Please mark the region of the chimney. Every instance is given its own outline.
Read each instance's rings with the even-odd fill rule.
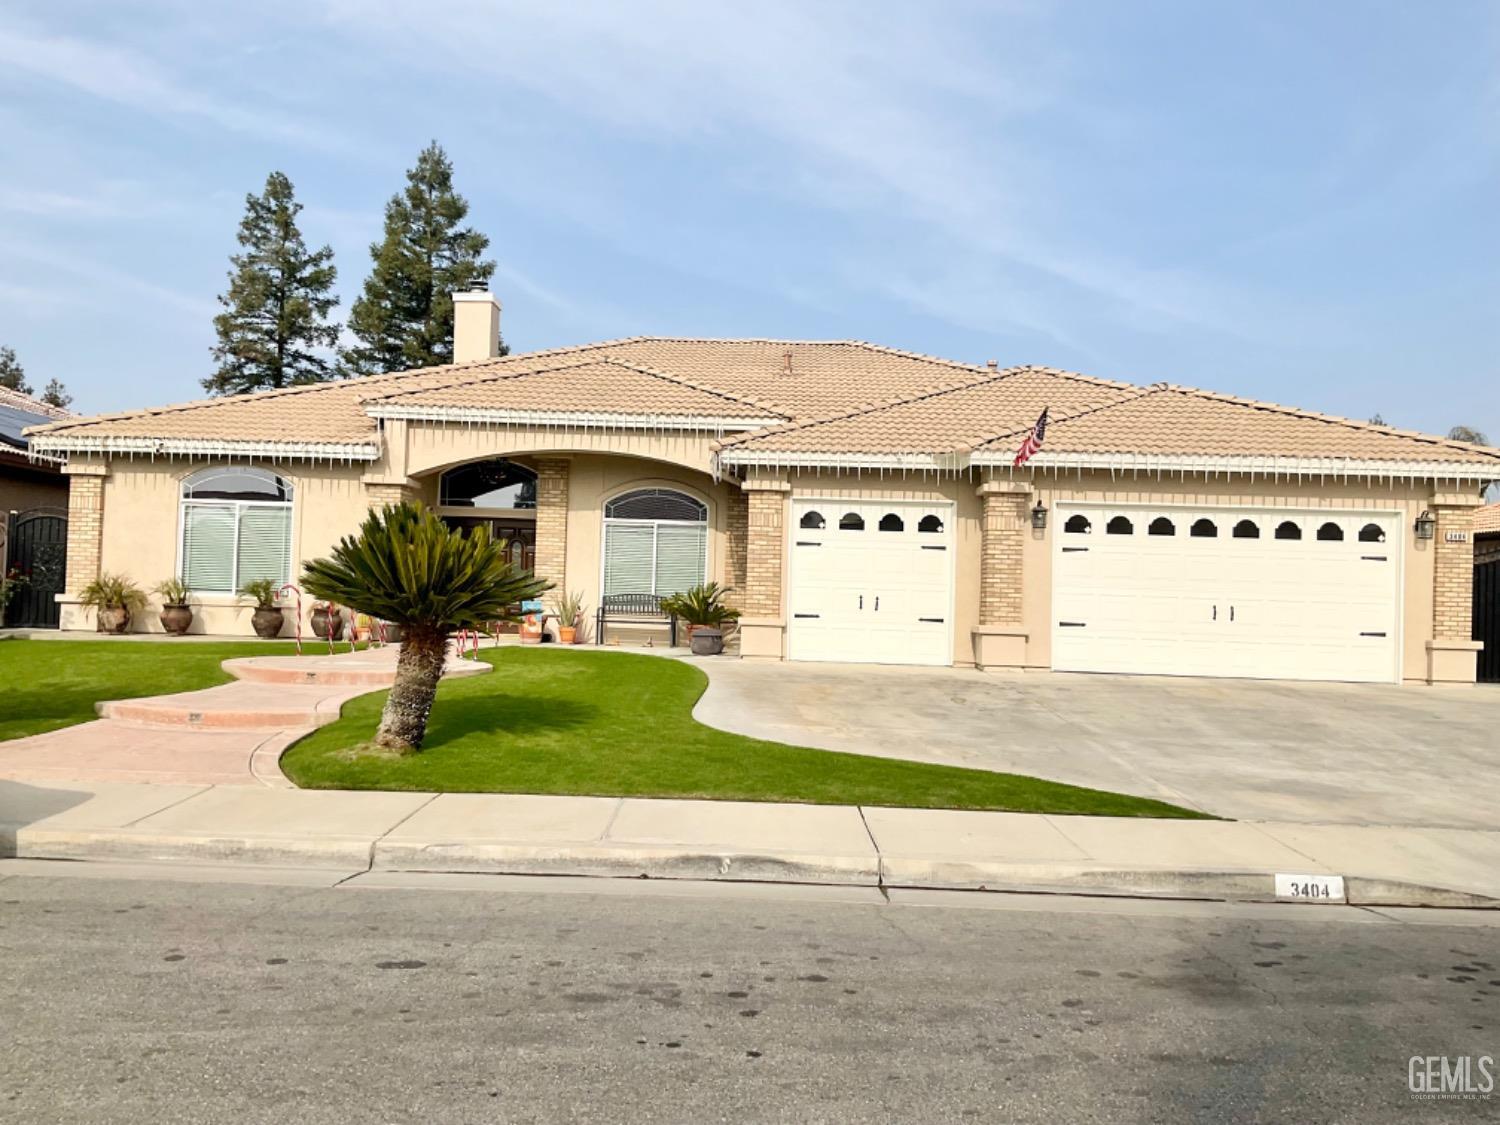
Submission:
[[[994,359],[990,359],[986,361],[986,367],[991,370],[998,370],[998,362]]]
[[[463,363],[495,358],[499,353],[501,304],[481,281],[465,291],[453,293],[454,312],[453,363]]]

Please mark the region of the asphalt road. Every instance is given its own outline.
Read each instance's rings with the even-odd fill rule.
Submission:
[[[0,1059],[0,1122],[419,1123],[582,1120],[674,1122],[748,1121],[1349,1122],[1500,1119],[1500,1100],[1413,1102],[1407,1086],[1410,1056],[1500,1054],[1500,919],[1431,912],[1412,923],[1350,908],[1160,904],[953,894],[879,896],[834,888],[696,888],[635,883],[432,877],[329,887],[181,881],[0,862],[0,1005],[8,1035]]]

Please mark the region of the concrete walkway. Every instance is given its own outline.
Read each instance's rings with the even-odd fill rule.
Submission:
[[[25,783],[0,780],[0,856],[103,861],[241,864],[322,869],[633,877],[1052,892],[1255,901],[1277,901],[1276,874],[1342,876],[1327,902],[1385,905],[1500,907],[1500,832],[1133,819],[904,809],[577,797],[286,790],[241,786]]]
[[[344,701],[391,685],[398,649],[389,647],[351,653],[241,658],[224,661],[223,668],[235,678],[232,682],[196,691],[97,704],[102,719],[31,737],[0,742],[0,778],[66,782],[135,782],[198,785],[259,785],[292,789],[277,765],[283,751],[304,734],[337,718]],[[450,658],[445,676],[463,676],[489,672],[488,664]]]

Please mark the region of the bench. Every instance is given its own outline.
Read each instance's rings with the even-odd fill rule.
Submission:
[[[661,607],[662,596],[650,594],[614,594],[602,596],[597,613],[595,636],[597,646],[604,643],[606,622],[644,624],[667,624],[669,628],[669,644],[675,648],[677,631],[677,619],[675,615],[665,612]]]

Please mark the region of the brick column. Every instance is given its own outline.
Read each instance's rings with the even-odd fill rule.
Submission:
[[[747,578],[746,567],[748,540],[748,521],[749,509],[748,494],[742,489],[731,487],[726,513],[726,582],[734,591],[736,595],[744,595]]]
[[[979,626],[972,631],[976,666],[982,669],[1025,666],[1028,635],[1023,628],[1023,586],[1025,538],[1030,527],[1029,511],[1032,491],[1030,484],[1013,481],[986,481],[977,490],[981,500]]]
[[[566,593],[567,518],[568,514],[570,461],[566,458],[540,457],[534,462],[537,473],[536,539],[534,572],[537,577],[553,583],[556,592]]]
[[[785,627],[782,603],[783,576],[785,551],[785,516],[790,485],[785,480],[753,479],[743,484],[746,500],[745,580],[741,594],[734,601],[743,614],[740,623],[742,655],[746,657],[766,657],[779,659],[783,656]]]
[[[1472,539],[1474,510],[1482,503],[1480,497],[1463,494],[1438,494],[1430,501],[1430,509],[1437,522],[1432,542],[1434,573],[1432,638],[1427,644],[1429,683],[1474,683],[1477,675],[1477,654],[1483,645],[1472,639],[1472,614],[1474,549]]]
[[[102,537],[104,506],[104,483],[109,471],[106,464],[94,462],[69,462],[63,469],[69,482],[68,527],[65,555],[65,592],[60,598],[60,628],[64,630],[80,630],[94,628],[92,612],[78,604],[80,591],[100,576],[102,565]]]
[[[403,503],[408,501],[417,502],[418,492],[415,486],[409,483],[382,482],[365,484],[368,507],[373,508]]]

